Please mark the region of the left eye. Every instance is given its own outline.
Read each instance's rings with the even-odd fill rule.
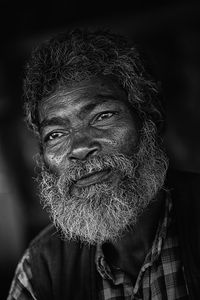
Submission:
[[[95,120],[99,121],[110,118],[111,117],[116,113],[112,112],[106,112],[101,114],[97,117],[97,119]]]
[[[53,139],[61,137],[63,134],[64,133],[56,132],[49,135],[49,140],[53,140]]]
[[[54,140],[63,136],[63,133],[61,132],[54,132],[52,133],[51,133],[48,135],[47,136],[45,139],[45,141],[50,141]]]

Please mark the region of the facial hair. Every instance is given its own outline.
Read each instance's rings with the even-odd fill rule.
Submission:
[[[41,170],[38,178],[40,189],[41,200],[43,207],[47,209],[54,224],[66,239],[71,240],[79,240],[85,243],[93,244],[107,242],[115,242],[122,237],[122,235],[136,224],[139,217],[150,203],[155,200],[157,193],[163,186],[168,165],[167,157],[155,139],[156,134],[154,125],[150,122],[146,122],[143,127],[138,152],[131,156],[126,156],[121,153],[107,154],[92,157],[84,162],[78,161],[67,166],[58,176],[52,173],[45,165],[41,158],[39,163]],[[73,193],[75,182],[84,176],[96,172],[101,171],[110,169],[113,175],[106,181],[93,184],[83,187],[76,187]]]

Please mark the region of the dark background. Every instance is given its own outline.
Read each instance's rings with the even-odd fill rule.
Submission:
[[[48,222],[48,218],[45,212],[41,210],[34,180],[34,164],[33,157],[37,152],[37,144],[33,136],[27,129],[23,121],[22,100],[22,82],[24,65],[30,54],[32,48],[45,39],[56,33],[65,29],[79,26],[88,27],[103,27],[125,35],[133,41],[142,54],[147,68],[157,81],[161,81],[163,89],[163,102],[166,107],[166,121],[167,127],[165,139],[172,164],[177,168],[200,172],[200,27],[200,3],[196,1],[126,1],[82,1],[73,0],[69,1],[54,1],[46,3],[42,0],[40,4],[35,1],[0,1],[0,8],[0,147],[0,299],[5,299],[17,262],[30,241]]]

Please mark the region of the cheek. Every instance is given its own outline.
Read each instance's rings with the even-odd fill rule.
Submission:
[[[131,127],[132,128],[130,128],[126,126],[121,126],[119,127],[115,127],[115,129],[113,129],[107,132],[107,137],[104,141],[104,146],[105,150],[107,150],[121,153],[129,155],[131,155],[137,147],[138,143],[138,134],[136,129]]]
[[[68,152],[67,150],[69,147],[68,143],[64,143],[58,147],[58,146],[46,148],[43,153],[43,156],[45,164],[52,172],[58,174],[62,171],[64,165],[66,168],[66,157]]]
[[[62,163],[63,157],[61,156],[56,156],[53,154],[45,153],[43,154],[44,158],[44,161],[46,166],[54,173],[58,173],[60,169],[60,167]]]
[[[135,152],[138,145],[138,135],[136,130],[131,128],[127,128],[123,130],[118,134],[119,147],[121,152],[128,155],[132,155]]]

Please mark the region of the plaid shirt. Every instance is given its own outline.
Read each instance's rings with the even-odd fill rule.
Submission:
[[[130,300],[135,299],[139,300],[141,299],[148,300],[150,299],[155,300],[168,299],[172,300],[179,299],[188,299],[188,293],[184,277],[184,271],[180,261],[178,240],[176,235],[174,223],[172,216],[172,204],[170,195],[167,192],[164,218],[163,217],[160,221],[152,247],[146,257],[138,275],[135,285],[133,285],[129,276],[120,269],[112,268],[107,263],[100,246],[97,247],[96,258],[97,269],[101,275],[102,279],[101,283],[99,284],[100,296],[100,300],[123,300],[121,299]]]
[[[178,240],[176,236],[174,223],[172,217],[172,205],[169,194],[166,199],[166,206],[164,218],[160,221],[154,241],[151,249],[147,255],[138,275],[135,285],[133,285],[129,276],[121,270],[116,268],[111,268],[107,263],[100,245],[97,246],[96,257],[95,259],[98,271],[101,279],[98,283],[99,291],[99,299],[104,300],[117,300],[150,299],[155,300],[168,299],[172,300],[179,299],[188,299],[187,287],[184,278],[184,271],[180,261]],[[32,274],[29,261],[30,262],[29,251],[27,250],[17,268],[10,290],[7,300],[37,300],[34,294],[30,281],[32,277]]]

